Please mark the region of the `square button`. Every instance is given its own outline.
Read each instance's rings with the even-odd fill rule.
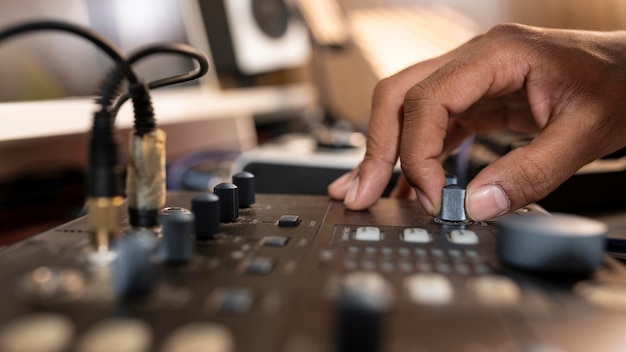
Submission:
[[[360,227],[356,229],[355,238],[356,240],[361,241],[380,241],[381,239],[381,233],[379,228],[375,227]]]
[[[252,292],[248,289],[244,288],[231,288],[227,289],[219,289],[212,295],[218,311],[222,313],[241,314],[248,312],[251,308],[254,300]]]
[[[471,245],[478,244],[479,240],[475,232],[470,230],[453,230],[450,234],[450,241],[456,244]]]
[[[263,257],[255,257],[250,259],[247,263],[245,267],[245,273],[252,274],[266,274],[270,273],[273,267],[274,263],[273,258]]]
[[[428,231],[422,228],[406,228],[403,232],[403,241],[411,243],[428,243],[431,241],[431,237]]]
[[[280,236],[265,236],[263,239],[263,246],[270,247],[285,247],[289,239],[288,237]]]
[[[295,215],[281,215],[278,221],[278,226],[281,227],[296,227],[300,224],[300,220],[299,216]]]

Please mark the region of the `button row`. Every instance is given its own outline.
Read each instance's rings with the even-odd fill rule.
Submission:
[[[521,288],[512,280],[503,276],[493,275],[486,275],[470,279],[467,286],[469,291],[478,302],[484,305],[496,307],[513,307],[520,303],[522,296]],[[433,273],[419,273],[407,277],[404,281],[410,300],[417,304],[426,305],[447,305],[452,303],[455,295],[454,289],[450,279],[444,275]]]
[[[482,257],[477,250],[470,248],[464,249],[452,248],[448,249],[436,248],[427,248],[419,247],[415,248],[409,247],[395,247],[385,246],[381,247],[371,246],[348,245],[346,249],[346,255],[351,256],[363,255],[364,256],[377,256],[380,254],[384,257],[392,257],[396,256],[403,258],[415,257],[417,259],[426,259],[430,258],[444,260],[448,259],[461,261],[466,260],[474,262],[478,262],[482,261]]]
[[[409,243],[430,243],[433,239],[432,235],[425,229],[421,228],[405,228],[402,232],[401,237],[402,241]],[[479,243],[479,239],[477,235],[474,231],[463,229],[457,229],[451,231],[448,238],[450,242],[462,245],[474,245]],[[362,227],[358,227],[355,232],[354,239],[358,241],[367,241],[372,242],[381,241],[383,238],[383,234],[379,228],[370,226],[366,226]]]
[[[0,349],[5,352],[29,351],[34,352],[62,351],[69,350],[77,331],[71,322],[62,315],[54,314],[32,314],[18,318],[4,326],[0,333]],[[148,324],[144,321],[132,318],[110,318],[99,322],[94,325],[77,339],[75,348],[79,351],[122,351],[137,352],[149,350],[153,345],[155,338]],[[166,352],[186,351],[229,352],[235,350],[235,339],[231,330],[222,325],[209,322],[196,322],[183,325],[170,332],[165,338],[159,351]]]
[[[434,272],[445,274],[455,274],[464,276],[469,275],[483,275],[489,273],[490,269],[488,265],[484,263],[465,263],[461,262],[451,263],[443,262],[413,261],[400,261],[396,262],[389,260],[378,261],[364,259],[366,260],[344,259],[343,264],[344,268],[349,271],[360,270],[391,272],[398,271],[406,273],[421,272],[427,273]]]

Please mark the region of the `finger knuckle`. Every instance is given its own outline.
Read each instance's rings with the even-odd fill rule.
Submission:
[[[541,163],[529,156],[523,156],[521,162],[517,164],[516,171],[518,176],[517,181],[514,186],[518,188],[516,193],[521,195],[521,199],[519,203],[527,204],[542,199],[552,191],[555,177],[552,172]]]
[[[486,36],[490,37],[503,38],[509,39],[514,38],[525,37],[532,33],[533,31],[532,27],[516,23],[503,23],[497,25],[493,27],[487,32]]]
[[[377,82],[373,90],[372,95],[372,102],[375,103],[383,99],[397,95],[396,90],[400,89],[398,87],[397,80],[394,75],[390,77],[384,78]]]
[[[406,93],[404,99],[403,108],[405,116],[408,115],[417,110],[429,101],[429,89],[427,81],[422,81],[415,85],[410,88]]]

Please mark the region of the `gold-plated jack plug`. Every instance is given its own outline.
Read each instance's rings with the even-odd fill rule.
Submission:
[[[121,232],[121,210],[124,200],[122,196],[115,196],[111,197],[98,197],[88,198],[88,217],[89,227],[92,233],[91,243],[94,249],[98,254],[105,254],[109,253],[111,244],[113,240],[119,237]]]

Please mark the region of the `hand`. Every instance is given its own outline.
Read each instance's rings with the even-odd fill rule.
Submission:
[[[520,132],[540,132],[528,146],[518,148],[487,166],[466,187],[466,213],[471,220],[483,220],[512,211],[529,203],[543,198],[585,164],[626,146],[626,32],[596,32],[546,29],[517,25],[501,25],[442,56],[417,64],[379,82],[374,92],[368,134],[366,155],[358,167],[335,181],[327,188],[331,197],[344,200],[347,209],[358,210],[368,208],[380,197],[392,173],[393,167],[399,156],[404,174],[426,212],[434,216],[439,213],[441,205],[441,191],[446,182],[441,163],[460,142],[472,133],[486,133],[504,129]],[[400,186],[406,191],[406,184],[400,182]]]

